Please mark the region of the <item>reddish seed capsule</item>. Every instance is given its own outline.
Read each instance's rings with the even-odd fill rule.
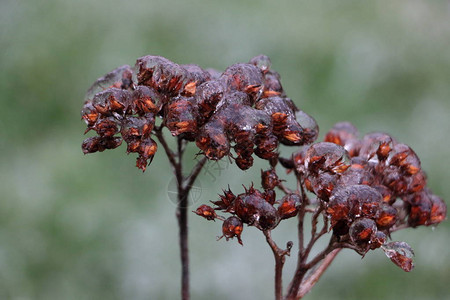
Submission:
[[[141,142],[139,146],[139,153],[143,158],[148,159],[152,158],[155,154],[157,150],[157,144],[153,139],[149,138],[142,141]]]
[[[385,186],[383,185],[373,185],[372,188],[376,189],[382,196],[382,202],[390,205],[394,203],[396,199],[393,194],[392,191]]]
[[[85,97],[85,100],[91,100],[97,94],[107,89],[111,88],[126,89],[130,88],[133,83],[132,80],[132,71],[131,67],[127,65],[123,65],[108,73],[102,77],[97,79],[93,84],[88,90]]]
[[[421,166],[420,161],[415,152],[408,146],[404,144],[396,144],[393,149],[388,160],[388,164],[399,167],[408,175],[413,175],[417,173],[421,170]]]
[[[255,66],[251,64],[244,64],[235,64],[227,68],[224,72],[220,78],[220,81],[223,82],[230,92],[234,90],[246,92],[252,99],[252,105],[258,98],[262,91],[263,79],[262,73],[260,69]]]
[[[187,71],[179,65],[163,57],[157,56],[152,56],[148,55],[137,59],[136,68],[138,71],[137,77],[139,86],[140,85],[148,86],[153,88],[158,92],[174,96],[178,95],[183,90],[182,88],[186,83],[188,75]]]
[[[340,194],[338,193],[334,193],[330,198],[326,211],[328,215],[330,218],[331,223],[331,227],[334,227],[337,223],[341,221],[345,221],[346,222],[350,220],[349,218],[350,206],[345,195]]]
[[[211,207],[207,205],[200,205],[202,206],[198,207],[196,211],[193,212],[200,216],[201,216],[208,220],[215,220],[216,217],[217,219],[217,214],[216,214],[214,209]]]
[[[407,243],[403,242],[391,242],[383,245],[382,249],[385,253],[391,260],[394,263],[405,271],[408,272],[412,270],[414,266],[412,258],[415,255],[412,249]]]
[[[382,196],[373,188],[369,186],[365,185],[354,185],[344,189],[348,194],[348,201],[351,207],[350,212],[351,217],[354,218],[362,217],[373,218],[375,217],[379,209],[382,202]]]
[[[198,129],[197,124],[197,112],[192,101],[194,100],[190,98],[178,98],[167,106],[165,120],[168,129],[171,131],[172,135],[177,136],[182,134],[186,135],[193,137],[196,133]]]
[[[254,151],[257,156],[263,159],[270,159],[277,156],[276,150],[278,146],[278,140],[274,135],[270,134],[268,135],[257,135],[255,138],[255,143],[256,147],[255,151]]]
[[[241,156],[237,156],[235,160],[237,166],[242,170],[246,170],[250,168],[253,164],[253,157],[251,156],[245,157]]]
[[[268,189],[264,191],[263,196],[263,197],[269,204],[274,205],[276,201],[276,192],[272,189]]]
[[[383,245],[385,244],[387,238],[386,234],[381,231],[377,231],[371,240],[370,247],[371,251],[372,250],[379,248]]]
[[[222,122],[219,120],[214,120],[213,122],[209,122],[203,126],[200,130],[198,135],[196,139],[196,144],[205,154],[209,159],[216,160],[220,159],[229,153],[230,147],[229,142],[224,132],[224,128]]]
[[[361,218],[356,220],[352,223],[352,224],[349,229],[349,234],[351,239],[354,244],[358,244],[367,243],[373,239],[374,238],[377,231],[376,222],[371,219],[365,218]]]
[[[207,81],[200,85],[197,89],[196,96],[196,100],[198,104],[198,108],[201,118],[202,116],[202,121],[209,119],[215,110],[217,105],[222,98],[224,93],[224,86],[218,81]]]
[[[349,153],[351,157],[357,156],[361,145],[358,140],[358,135],[359,135],[358,131],[354,125],[349,122],[340,122],[335,124],[325,136],[324,141],[334,143],[344,147]]]
[[[368,159],[368,160],[376,156],[377,156],[378,160],[382,161],[386,160],[389,154],[393,148],[395,142],[393,138],[385,133],[376,132],[365,135],[362,141],[361,147],[359,155],[364,158]]]
[[[96,122],[99,116],[99,114],[92,104],[93,103],[86,101],[81,112],[82,118],[86,123],[89,127],[93,127]]]
[[[138,86],[133,92],[132,98],[133,100],[133,109],[135,113],[141,116],[150,113],[157,114],[160,109],[160,102],[159,97],[154,90],[149,88],[145,86]]]
[[[439,197],[435,195],[430,195],[430,199],[432,203],[431,213],[430,215],[429,224],[437,224],[445,220],[446,218],[447,208],[445,202]]]
[[[428,225],[429,220],[431,215],[431,209],[432,205],[429,199],[428,198],[424,198],[421,202],[416,205],[412,205],[410,211],[409,215],[408,222],[412,227],[415,227],[421,225]]]
[[[106,149],[112,149],[116,148],[121,145],[122,141],[123,140],[119,137],[101,137],[95,136],[97,137],[91,137],[85,140],[84,141],[82,145],[82,150],[84,154],[104,151]]]
[[[242,246],[243,244],[241,238],[241,234],[243,230],[243,223],[239,218],[235,216],[231,216],[224,221],[222,227],[222,231],[223,235],[226,239],[228,242],[228,239],[232,238],[237,237],[238,241]]]
[[[103,119],[99,119],[95,125],[94,126],[95,131],[101,136],[107,137],[111,137],[115,135],[118,132],[117,121],[115,118],[110,117]]]
[[[295,113],[295,116],[298,123],[303,130],[302,134],[303,144],[310,144],[314,142],[317,138],[318,137],[319,129],[318,125],[314,118],[304,112],[300,110]]]
[[[252,187],[245,193],[241,194],[235,199],[235,210],[236,214],[243,222],[256,227],[262,230],[266,230],[271,229],[278,225],[279,219],[277,214],[277,210],[269,203],[265,199],[263,194],[257,190]]]
[[[305,179],[305,183],[308,189],[318,196],[317,197],[325,201],[328,201],[334,190],[337,185],[337,178],[334,174],[330,174],[325,172],[322,172],[316,175],[311,176]]]
[[[301,199],[299,195],[295,194],[288,194],[281,199],[281,202],[278,208],[278,215],[279,215],[281,219],[287,219],[293,217],[295,217],[298,213],[301,203]]]
[[[275,170],[271,169],[265,171],[261,170],[261,183],[263,188],[265,189],[269,189],[273,190],[280,182],[276,173]]]
[[[342,186],[357,185],[370,185],[374,181],[374,177],[370,170],[366,169],[354,168],[352,163],[352,166],[339,177],[338,184]]]
[[[347,152],[343,147],[333,143],[324,142],[320,142],[310,146],[306,152],[305,161],[305,167],[309,173],[316,173],[320,171],[326,171],[334,173],[341,173],[348,169],[351,164],[349,156]]]
[[[397,210],[393,207],[389,205],[382,205],[377,213],[376,218],[376,222],[377,226],[381,229],[387,229],[391,227],[396,223],[397,219]]]
[[[224,210],[231,213],[234,213],[234,202],[236,197],[232,192],[230,189],[223,191],[223,195],[219,195],[220,199],[219,201],[212,201],[213,204],[217,205],[218,208],[216,209]]]

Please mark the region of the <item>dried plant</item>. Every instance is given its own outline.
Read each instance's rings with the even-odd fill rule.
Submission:
[[[411,271],[413,251],[407,243],[389,241],[391,232],[409,227],[436,225],[446,219],[446,204],[426,187],[426,177],[415,151],[384,133],[370,133],[359,139],[357,129],[349,122],[337,123],[326,135],[324,141],[313,144],[318,135],[318,126],[313,118],[296,107],[283,90],[278,72],[273,71],[268,57],[262,55],[252,58],[250,62],[232,65],[222,73],[211,69],[205,70],[196,65],[179,65],[159,56],[145,56],[138,59],[135,68],[122,66],[96,81],[88,91],[82,113],[88,131],[94,130],[98,135],[86,139],[81,146],[84,154],[116,148],[126,141],[128,153],[137,153],[136,166],[145,171],[159,148],[154,138],[163,146],[177,180],[178,214],[182,268],[182,299],[189,299],[189,270],[187,221],[188,213],[188,193],[207,160],[219,160],[227,156],[243,171],[253,166],[254,155],[268,162],[268,169],[261,172],[261,189],[255,188],[252,183],[239,194],[227,188],[211,206],[203,204],[193,212],[208,220],[222,220],[222,236],[227,240],[235,238],[241,244],[244,225],[257,227],[263,233],[275,257],[275,299],[300,299],[313,287],[341,249],[349,248],[364,256],[369,250],[382,249],[393,262],[405,271]],[[282,249],[272,240],[272,232],[284,219],[298,218],[298,241],[297,268],[284,295],[282,284],[283,266],[292,249],[293,241],[288,241]],[[184,176],[182,156],[188,142],[195,142],[202,157],[188,175]],[[327,246],[311,258],[311,249],[319,239],[326,236],[330,237]],[[297,147],[291,157],[279,157],[278,144]],[[164,126],[178,140],[176,149],[170,148],[163,133]],[[297,183],[295,188],[285,186],[283,176],[294,176]],[[311,219],[311,237],[306,238],[304,222]],[[283,194],[277,197],[276,191]]]

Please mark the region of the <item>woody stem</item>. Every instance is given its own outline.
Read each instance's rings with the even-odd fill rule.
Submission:
[[[189,257],[188,234],[188,208],[189,204],[188,197],[194,183],[206,162],[206,157],[202,158],[193,169],[188,177],[183,176],[182,156],[184,151],[183,143],[182,139],[178,139],[177,150],[176,154],[172,151],[166,141],[162,132],[162,127],[155,129],[155,134],[163,147],[169,160],[171,166],[177,180],[177,203],[176,214],[179,230],[179,241],[181,265],[181,300],[190,300],[189,267]]]

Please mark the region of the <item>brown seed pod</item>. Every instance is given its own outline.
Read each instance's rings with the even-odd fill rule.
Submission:
[[[228,187],[228,190],[223,190],[223,195],[219,195],[220,199],[219,201],[212,201],[212,203],[216,205],[218,210],[223,210],[227,212],[234,213],[234,202],[236,197],[230,189]]]
[[[118,121],[115,118],[111,117],[107,117],[109,118],[105,118],[99,119],[93,127],[94,129],[98,134],[99,135],[103,137],[111,137],[115,135],[118,131],[118,127],[117,125]]]
[[[104,137],[94,136],[96,137],[91,137],[84,140],[82,146],[82,150],[84,154],[92,153],[97,152],[101,152],[105,150],[106,149],[112,149],[116,148],[121,145],[122,141],[123,140],[119,137]]]
[[[215,119],[214,121],[210,121],[201,128],[196,138],[196,144],[198,148],[202,150],[207,158],[213,160],[218,160],[228,154],[230,150],[230,145],[225,133],[223,122],[219,119]]]
[[[137,86],[132,95],[133,107],[133,112],[141,116],[150,113],[154,115],[158,114],[161,108],[161,103],[160,96],[152,89],[146,86]]]
[[[378,231],[374,234],[376,235],[372,237],[370,245],[370,249],[373,250],[379,248],[383,245],[384,245],[387,239],[387,238],[386,234],[381,231]]]
[[[396,223],[397,219],[397,210],[393,207],[389,205],[384,204],[383,206],[382,204],[376,215],[376,219],[375,220],[377,225],[379,229],[387,229],[391,227]]]
[[[299,209],[301,205],[301,199],[299,195],[297,194],[290,194],[286,195],[281,199],[280,204],[278,207],[278,214],[282,220],[294,217],[298,214]]]
[[[128,89],[133,86],[132,77],[132,71],[131,67],[127,65],[123,65],[108,73],[102,77],[98,78],[87,91],[85,98],[86,101],[91,101],[95,95],[107,89],[111,88],[124,89]]]
[[[421,192],[413,194],[405,198],[404,200],[411,205],[410,208],[408,222],[413,228],[420,225],[430,225],[431,214],[433,203],[431,199],[432,198],[431,193],[427,188]]]
[[[409,175],[413,175],[421,171],[421,164],[419,159],[414,151],[408,146],[404,144],[395,144],[387,162],[390,165],[400,167],[405,173]]]
[[[149,56],[151,55],[138,58],[136,64],[138,84],[150,87],[156,90],[157,92],[171,96],[175,96],[182,92],[184,87],[188,82],[188,73],[185,68],[163,57],[157,56]]]
[[[271,169],[265,171],[261,170],[261,184],[264,189],[269,189],[273,190],[280,182],[276,173],[275,170]]]
[[[242,246],[243,244],[241,238],[241,234],[243,230],[243,223],[239,218],[235,216],[231,216],[224,221],[222,226],[222,230],[223,236],[218,239],[225,237],[227,241],[232,238],[237,237],[238,241]]]
[[[216,217],[217,219],[217,215],[215,211],[212,207],[203,204],[196,209],[196,211],[193,211],[193,212],[202,217],[203,217],[208,220],[215,220]]]
[[[265,200],[264,195],[260,192],[252,187],[251,187],[244,193],[239,195],[235,200],[235,211],[237,216],[245,223],[256,227],[262,230],[267,230],[272,229],[278,225],[279,219],[277,211],[273,206]]]
[[[349,156],[347,151],[343,147],[333,143],[325,142],[320,142],[310,146],[307,151],[305,157],[305,167],[307,171],[311,174],[316,174],[320,171],[324,171],[329,172],[335,174],[341,173],[348,169],[351,164]]]
[[[177,136],[183,134],[183,136],[190,140],[195,138],[195,136],[198,130],[197,123],[197,114],[196,108],[193,102],[194,98],[177,97],[173,101],[169,103],[166,107],[165,121],[168,129],[171,131],[172,135]]]
[[[396,142],[392,137],[384,133],[376,132],[375,133],[371,133],[364,136],[361,143],[361,148],[359,154],[362,157],[368,160],[373,158],[377,158],[378,160],[382,161],[386,160],[393,147]]]
[[[353,222],[349,229],[349,234],[352,241],[355,245],[368,243],[376,237],[377,228],[375,223],[372,219],[364,218],[359,218]]]
[[[429,225],[433,225],[438,224],[446,219],[447,209],[447,207],[444,201],[439,197],[431,193],[430,198],[430,199],[432,203],[430,218],[428,223]]]

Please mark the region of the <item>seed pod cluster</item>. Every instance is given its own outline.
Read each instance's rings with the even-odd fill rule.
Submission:
[[[244,187],[246,192],[236,195],[228,189],[219,196],[221,200],[211,202],[216,206],[213,208],[206,205],[202,205],[194,212],[198,215],[203,217],[208,220],[217,219],[224,220],[222,229],[224,237],[228,239],[236,236],[242,245],[240,237],[243,224],[250,226],[254,226],[262,231],[274,229],[282,220],[294,217],[298,214],[301,203],[301,197],[297,194],[288,194],[277,201],[275,199],[275,192],[272,188],[261,191],[251,186],[248,189]],[[233,215],[227,219],[213,214],[214,210],[218,210]],[[263,181],[269,172],[262,172]]]
[[[87,138],[82,145],[83,153],[90,153],[118,147],[124,140],[127,144],[127,153],[134,152],[138,154],[137,166],[144,170],[153,157],[157,149],[157,144],[151,137],[157,117],[162,119],[162,124],[175,136],[190,141],[194,141],[203,154],[209,159],[218,160],[226,156],[231,156],[242,170],[250,168],[253,164],[253,153],[263,159],[272,159],[277,157],[277,148],[280,143],[288,145],[302,145],[311,143],[317,138],[318,128],[313,118],[298,109],[290,99],[286,97],[280,82],[280,75],[271,69],[270,59],[266,56],[261,55],[251,59],[249,63],[233,64],[222,73],[212,70],[204,70],[196,65],[179,65],[161,56],[145,56],[138,59],[134,70],[128,66],[120,67],[97,80],[88,91],[82,111],[82,117],[85,121],[89,130],[94,130],[98,136]]]
[[[343,122],[335,125],[325,136],[325,141],[304,147],[292,155],[290,160],[280,161],[284,166],[303,176],[305,187],[319,198],[327,206],[325,211],[329,218],[334,234],[342,238],[347,235],[353,243],[363,251],[380,247],[394,225],[406,223],[413,227],[421,225],[434,225],[443,221],[446,217],[446,206],[443,200],[432,193],[426,186],[426,177],[421,167],[420,161],[415,152],[408,146],[398,142],[390,136],[384,133],[370,133],[360,139],[357,130],[351,123]]]

